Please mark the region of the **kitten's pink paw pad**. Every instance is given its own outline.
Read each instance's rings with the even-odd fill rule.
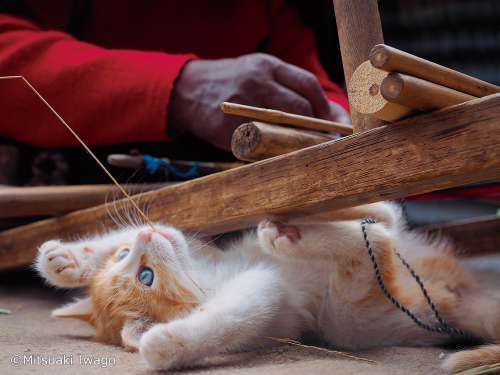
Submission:
[[[292,243],[296,242],[301,239],[301,235],[299,230],[296,226],[279,222],[273,222],[274,226],[275,225],[278,232],[278,237],[283,236],[287,237]]]
[[[259,224],[258,229],[258,237],[265,251],[272,252],[277,251],[284,251],[291,250],[292,246],[301,239],[301,234],[299,228],[293,225],[278,222],[264,221]]]
[[[58,241],[48,241],[40,247],[37,262],[37,267],[42,275],[51,283],[57,286],[68,287],[74,287],[84,285],[92,270],[88,264],[82,265],[82,260],[78,260],[73,251],[66,247]]]

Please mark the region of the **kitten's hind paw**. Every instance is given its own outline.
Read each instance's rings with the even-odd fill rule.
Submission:
[[[301,234],[299,228],[296,226],[275,221],[264,221],[259,224],[257,232],[259,241],[264,251],[270,254],[290,254],[292,253],[296,243],[301,239]]]
[[[86,260],[81,257],[77,257],[77,254],[59,241],[47,241],[40,247],[35,267],[43,277],[50,283],[56,286],[70,288],[78,287],[87,285],[89,276],[92,272],[92,268]]]
[[[164,324],[157,324],[145,333],[140,340],[139,349],[141,356],[145,359],[148,366],[153,369],[160,370],[165,370],[184,367],[188,364],[192,364],[193,359],[192,351],[189,350],[190,346],[186,339],[175,333],[175,329],[172,329],[176,322]]]

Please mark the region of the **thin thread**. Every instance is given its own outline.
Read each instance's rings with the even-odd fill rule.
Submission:
[[[0,80],[15,79],[21,79],[58,119],[84,148],[92,157],[101,168],[108,176],[112,181],[119,189],[122,193],[139,213],[142,217],[149,225],[154,231],[155,229],[153,224],[122,186],[118,182],[113,176],[95,155],[85,143],[76,133],[57,112],[45,99],[31,84],[24,76],[2,76]]]

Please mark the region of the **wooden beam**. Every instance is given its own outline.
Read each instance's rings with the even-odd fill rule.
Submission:
[[[265,217],[298,216],[423,193],[430,191],[500,178],[500,95],[494,95],[388,125],[231,170],[215,174],[144,194],[135,198],[151,202],[149,216],[152,221],[165,221],[182,229],[217,233],[250,227]],[[5,269],[30,264],[37,248],[42,242],[54,238],[72,238],[101,231],[115,226],[103,205],[57,218],[42,221],[0,233],[0,267]],[[130,207],[117,208],[123,212]]]
[[[328,134],[288,128],[282,126],[269,124],[258,122],[250,122],[239,126],[234,132],[232,137],[231,148],[233,153],[238,159],[251,162],[261,160],[280,155],[335,139]]]
[[[334,9],[337,27],[346,85],[348,89],[349,100],[351,103],[351,94],[350,85],[351,77],[356,68],[365,61],[368,60],[370,51],[375,45],[383,43],[383,36],[377,0],[333,0]],[[381,120],[361,114],[351,109],[351,114],[354,131],[358,132],[374,128],[383,124]]]
[[[500,254],[500,218],[497,216],[489,216],[458,221],[454,222],[423,227],[422,230],[426,231],[432,234],[444,235],[452,239],[456,246],[459,256],[471,256],[483,254],[494,253]]]
[[[118,197],[122,198],[123,196],[116,186],[105,184],[100,185],[76,185],[54,186],[20,187],[0,187],[0,218],[26,217],[33,216],[48,216],[61,214],[106,203],[106,200],[112,201]],[[168,184],[123,184],[125,190],[132,195],[158,189]]]

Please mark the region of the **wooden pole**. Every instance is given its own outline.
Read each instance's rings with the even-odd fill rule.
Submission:
[[[351,82],[349,88],[349,94],[351,107],[361,114],[368,115],[372,117],[386,121],[395,121],[415,112],[413,109],[396,103],[392,103],[382,96],[380,88],[383,82],[390,73],[381,70],[373,67],[369,61],[364,61],[355,71],[351,77]]]
[[[368,59],[370,51],[374,45],[383,43],[383,36],[377,0],[333,0],[336,21],[346,84],[348,90],[349,100],[352,107],[350,85],[351,77],[358,66]],[[358,132],[374,128],[382,125],[383,121],[358,113],[354,108],[350,108],[354,131]]]
[[[496,93],[500,93],[500,87],[492,84],[445,67],[386,45],[381,44],[374,46],[370,53],[369,58],[373,66],[388,72],[397,72],[406,74],[426,80],[476,97],[481,97]]]
[[[404,74],[398,73],[390,73],[382,82],[380,89],[381,94],[388,102],[395,103],[420,111],[427,111],[444,108],[471,100],[476,99],[477,97],[467,94],[427,81]]]
[[[26,217],[33,216],[47,216],[61,214],[106,203],[106,200],[113,202],[114,200],[123,198],[123,196],[115,185],[85,185],[51,186],[27,187],[0,187],[0,218]],[[168,184],[125,184],[123,186],[128,193],[132,195],[158,189]]]
[[[238,159],[246,161],[257,161],[284,154],[334,139],[333,137],[323,133],[312,132],[304,130],[299,130],[258,122],[250,122],[240,126],[233,132],[231,147],[233,153]]]
[[[384,200],[393,199],[466,184],[500,178],[500,95],[492,95],[374,129],[245,166],[142,194],[131,199],[151,202],[148,218],[153,221],[164,221],[181,229],[215,234],[250,227],[263,218],[282,219],[344,208]],[[6,269],[30,264],[36,254],[36,249],[42,242],[55,238],[69,239],[111,229],[116,226],[108,214],[105,206],[100,206],[0,232],[0,267]],[[131,207],[124,201],[117,211],[125,214]]]
[[[494,253],[498,254],[500,251],[500,218],[497,216],[489,216],[457,221],[448,223],[432,225],[421,228],[423,230],[431,234],[438,235],[443,235],[452,239],[458,250],[458,255],[463,256],[471,256],[490,253]]]
[[[344,135],[348,135],[352,134],[353,130],[351,125],[305,116],[298,115],[276,110],[261,108],[227,102],[221,103],[221,110],[226,114],[235,115],[253,119],[269,123],[282,124],[305,129],[327,132],[336,132]]]

